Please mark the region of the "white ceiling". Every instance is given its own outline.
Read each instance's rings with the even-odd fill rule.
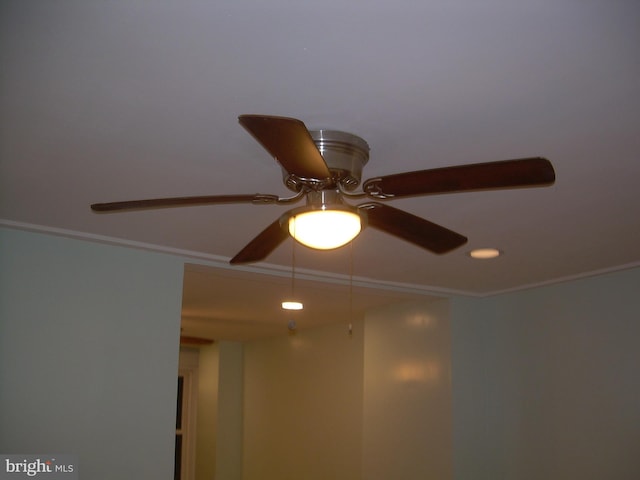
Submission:
[[[460,164],[535,156],[549,157],[557,172],[556,184],[548,188],[446,195],[396,200],[393,205],[468,236],[468,245],[440,257],[376,231],[366,229],[354,243],[352,258],[348,249],[320,253],[297,248],[296,266],[324,285],[343,285],[353,260],[353,273],[368,289],[414,295],[448,292],[483,295],[638,265],[640,237],[640,53],[640,3],[634,0],[440,1],[344,1],[302,2],[290,0],[169,1],[3,0],[0,4],[0,217],[2,224],[180,252],[206,262],[212,268],[207,283],[235,285],[251,298],[291,267],[291,242],[286,242],[263,263],[248,269],[229,269],[223,264],[284,211],[282,206],[224,205],[97,215],[89,210],[90,203],[156,197],[236,193],[288,195],[278,166],[237,122],[238,114],[252,113],[298,117],[310,128],[330,128],[356,133],[369,143],[372,153],[363,177]],[[194,315],[226,322],[262,314],[242,312],[230,293],[210,296],[209,307],[220,311]],[[469,259],[467,250],[492,245],[506,252],[501,258],[486,263]],[[197,275],[188,274],[185,310],[203,308],[187,303],[198,295]]]

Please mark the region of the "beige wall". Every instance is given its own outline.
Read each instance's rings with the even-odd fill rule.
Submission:
[[[218,440],[216,446],[216,466],[215,479],[220,480],[242,480],[243,436],[243,427],[244,415],[243,408],[244,386],[244,353],[243,344],[235,342],[219,342],[219,387],[217,433]]]
[[[363,323],[355,322],[353,335],[349,336],[345,325],[325,327],[262,341],[250,342],[245,345],[244,426],[244,451],[243,474],[245,480],[279,480],[294,479],[317,480],[351,480],[359,478],[361,469],[363,370]]]
[[[195,467],[195,480],[210,480],[214,478],[216,469],[217,458],[216,458],[218,419],[219,375],[219,345],[214,343],[200,348],[198,367],[198,380],[196,442]]]
[[[333,325],[274,339],[251,342],[245,345],[244,480],[318,479],[349,480],[365,478],[369,480],[396,478],[436,478],[443,480],[452,479],[450,340],[447,300],[437,302],[404,304],[369,312],[364,321],[355,324],[353,335],[349,336],[345,325]]]
[[[452,479],[452,437],[450,362],[450,337],[448,301],[441,300],[437,302],[402,304],[371,312],[367,315],[365,325],[364,368],[364,398],[363,473],[361,478],[373,480],[433,478],[441,480]]]

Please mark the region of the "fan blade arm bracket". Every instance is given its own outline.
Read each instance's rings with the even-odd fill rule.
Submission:
[[[281,199],[277,195],[265,194],[255,194],[252,199],[250,203],[258,205],[265,204],[273,204],[280,203]]]
[[[368,193],[364,191],[351,191],[345,190],[342,184],[338,182],[336,186],[341,195],[345,196],[343,197],[354,199],[367,197]]]
[[[375,177],[365,181],[362,186],[362,189],[365,195],[371,198],[382,200],[386,200],[393,199],[396,195],[389,193],[385,193],[382,188],[383,179],[379,177]]]
[[[302,191],[306,192],[310,190],[319,191],[330,187],[333,183],[333,179],[330,177],[319,179],[317,178],[303,177],[293,174],[287,173],[284,177],[284,182],[287,188],[296,192]]]
[[[279,197],[272,195],[256,195],[256,203],[267,203],[272,204],[270,203],[283,204],[288,204],[293,203],[298,201],[306,195],[307,190],[301,189],[294,195],[290,197]],[[264,201],[259,201],[258,197],[265,197]],[[275,200],[272,198],[275,197]]]

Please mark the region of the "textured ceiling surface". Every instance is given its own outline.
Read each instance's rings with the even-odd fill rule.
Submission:
[[[155,197],[242,193],[287,194],[278,164],[237,124],[237,115],[251,113],[299,117],[310,128],[330,128],[354,133],[368,141],[372,152],[363,177],[461,164],[535,156],[549,157],[556,170],[556,185],[545,188],[452,194],[396,200],[391,204],[469,237],[468,245],[440,257],[369,228],[356,239],[352,248],[320,253],[298,248],[297,267],[327,278],[349,274],[395,291],[452,292],[485,295],[639,264],[640,196],[637,185],[640,174],[640,3],[633,1],[442,1],[296,2],[289,0],[111,2],[8,0],[0,2],[0,218],[5,225],[133,244],[187,254],[210,263],[213,277],[281,272],[291,266],[291,240],[284,243],[265,262],[248,271],[219,268],[284,211],[278,205],[224,205],[98,215],[89,210],[90,203]],[[491,262],[473,261],[465,254],[473,247],[497,246],[505,255]],[[237,305],[230,305],[218,318],[233,318]],[[214,295],[216,306],[225,303]]]

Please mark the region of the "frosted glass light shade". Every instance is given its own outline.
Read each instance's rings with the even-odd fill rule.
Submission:
[[[348,243],[356,237],[361,232],[361,219],[357,213],[346,210],[319,209],[299,213],[291,216],[288,221],[289,234],[299,242],[311,248],[325,250],[337,248]]]

